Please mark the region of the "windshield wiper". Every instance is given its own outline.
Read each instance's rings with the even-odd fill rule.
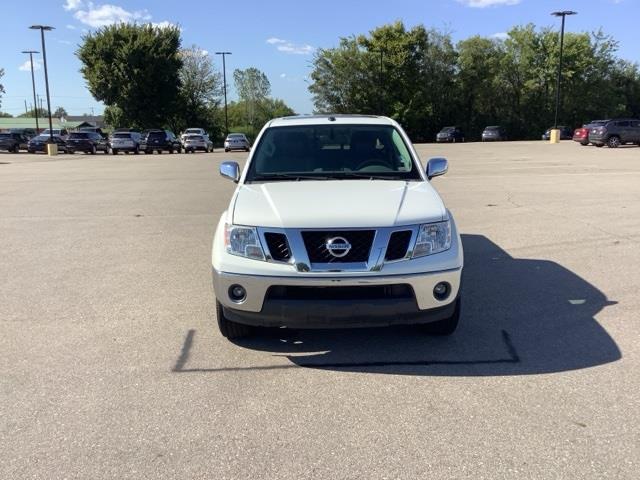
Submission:
[[[314,175],[291,173],[270,173],[268,174],[257,175],[250,179],[250,181],[277,180],[293,180],[297,181],[302,180],[329,180],[333,178],[323,175]]]
[[[375,173],[357,172],[341,172],[338,174],[334,174],[332,178],[339,179],[358,179],[381,180],[403,180],[407,179],[399,175],[376,175]]]

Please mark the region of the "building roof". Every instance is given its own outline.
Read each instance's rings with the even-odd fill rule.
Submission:
[[[35,117],[31,118],[27,117],[16,117],[12,118],[0,118],[0,130],[4,130],[14,128],[36,128],[36,121]],[[57,118],[52,118],[53,128],[65,128],[70,129],[75,128],[84,123],[86,123],[85,119],[90,117],[77,117],[82,120],[72,120],[68,117],[63,123]],[[44,129],[49,128],[48,118],[38,118],[39,129]]]

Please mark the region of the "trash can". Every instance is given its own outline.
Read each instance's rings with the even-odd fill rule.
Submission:
[[[58,145],[55,143],[48,143],[47,146],[47,154],[50,156],[56,156],[58,153]]]
[[[559,143],[560,141],[560,129],[551,129],[550,132],[550,143]]]

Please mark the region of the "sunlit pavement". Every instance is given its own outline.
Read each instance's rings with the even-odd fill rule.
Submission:
[[[210,267],[210,243],[217,220],[235,186],[217,174],[222,159],[244,160],[246,153],[135,155],[17,155],[0,153],[0,217],[0,478],[149,478],[274,479],[385,478],[402,479],[600,478],[637,479],[640,468],[640,299],[640,148],[585,148],[575,143],[512,142],[493,144],[417,145],[423,162],[433,155],[448,157],[450,173],[433,181],[457,219],[465,247],[464,310],[460,330],[450,338],[429,338],[410,328],[321,331],[264,331],[262,336],[233,344],[220,336],[215,326]]]

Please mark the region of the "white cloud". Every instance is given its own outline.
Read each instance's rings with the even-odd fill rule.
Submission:
[[[266,40],[266,43],[273,45],[276,45],[277,50],[285,53],[292,54],[296,54],[305,55],[313,53],[316,49],[312,46],[307,44],[296,44],[292,42],[275,37],[271,37]]]
[[[31,64],[29,59],[22,64],[18,67],[20,71],[24,71],[29,72],[31,71]],[[34,71],[40,70],[42,61],[38,60],[34,60]]]
[[[83,5],[83,0],[66,0],[66,2],[63,6],[64,9],[68,11],[76,10],[82,7]]]
[[[287,74],[286,76],[286,73],[282,73],[278,76],[280,76],[280,78],[286,78]]]
[[[151,22],[151,25],[157,28],[171,28],[175,27],[180,29],[181,30],[182,30],[179,26],[171,22],[167,21],[164,21],[160,22]],[[147,18],[151,18],[150,16]]]
[[[458,2],[470,7],[475,8],[483,8],[495,6],[508,5],[514,5],[519,4],[522,0],[458,0]]]
[[[203,49],[202,51],[201,49],[201,54],[204,58],[204,56],[208,56],[209,54],[209,52],[208,51]]]
[[[93,28],[98,28],[118,23],[130,23],[138,21],[146,21],[151,19],[151,15],[145,10],[139,11],[128,11],[119,6],[110,4],[95,5],[91,2],[87,4],[87,9],[78,10],[74,13],[74,17],[80,22]],[[156,26],[167,26],[168,22],[162,22]]]
[[[76,30],[76,27],[74,25],[68,24],[66,26],[67,29],[72,30]]]
[[[497,39],[504,40],[508,38],[508,34],[505,32],[498,32],[493,34],[489,37]]]

